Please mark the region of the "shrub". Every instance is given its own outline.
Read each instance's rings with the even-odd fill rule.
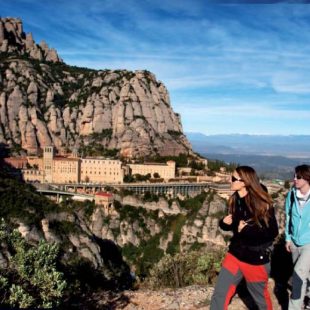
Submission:
[[[12,250],[12,255],[8,261],[8,266],[4,269],[0,269],[0,293],[3,297],[2,304],[6,304],[14,307],[27,308],[32,307],[47,308],[51,308],[60,304],[66,287],[66,282],[63,278],[63,274],[56,270],[56,261],[59,251],[57,244],[49,244],[44,241],[40,241],[36,247],[28,245],[17,231],[10,231],[3,220],[0,225],[0,240],[3,247],[5,245]]]
[[[186,220],[186,217],[182,214],[178,214],[172,221],[170,227],[171,227],[171,231],[173,231],[173,237],[171,241],[171,242],[168,243],[168,246],[166,252],[172,255],[179,252],[180,251],[180,247],[181,231],[184,224]]]
[[[150,269],[154,264],[158,263],[163,256],[164,255],[164,251],[160,248],[159,247],[160,235],[158,234],[152,237],[146,241],[142,243],[139,247],[141,252],[141,257],[137,262],[137,273],[142,279],[146,277],[149,273]]]
[[[128,221],[133,222],[134,220],[138,220],[145,221],[144,216],[146,216],[147,212],[144,208],[140,207],[136,207],[129,205],[124,205],[119,208],[120,209],[115,209],[119,212],[120,220],[121,221],[125,219]],[[120,206],[118,205],[114,207],[116,208]]]
[[[182,132],[177,131],[173,130],[168,130],[168,134],[175,138],[176,138],[182,135]]]
[[[70,234],[76,234],[80,233],[80,229],[78,225],[77,226],[74,222],[66,221],[58,221],[54,220],[56,221],[51,221],[49,225],[51,230],[55,231],[58,235],[62,236],[66,236],[66,237]]]
[[[157,289],[165,287],[169,287],[176,288],[195,284],[206,285],[213,284],[214,281],[221,267],[221,262],[225,253],[221,250],[214,250],[212,251],[194,251],[186,253],[179,253],[173,256],[169,255],[165,255],[150,271],[150,275],[146,282],[148,286],[152,287],[153,289]]]
[[[143,201],[146,202],[151,202],[153,201],[158,202],[159,200],[159,196],[148,191],[146,191],[143,196]]]

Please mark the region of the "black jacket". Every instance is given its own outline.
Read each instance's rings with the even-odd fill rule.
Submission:
[[[247,225],[242,229],[240,233],[238,231],[238,225],[241,220],[245,221],[250,220],[253,216],[245,202],[245,198],[240,198],[236,192],[236,200],[235,211],[232,219],[233,221],[231,225],[225,224],[222,219],[219,224],[221,228],[226,231],[232,231],[233,235],[231,239],[228,252],[235,256],[238,260],[255,265],[261,265],[269,262],[269,252],[268,247],[271,246],[273,241],[278,234],[278,227],[273,208],[271,210],[271,215],[268,227],[262,220],[259,225],[253,221],[249,221]]]

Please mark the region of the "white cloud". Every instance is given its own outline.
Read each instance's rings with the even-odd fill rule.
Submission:
[[[306,94],[310,94],[310,74],[307,72],[278,72],[274,77],[272,81],[272,84],[276,92],[282,93],[281,92],[285,93]]]

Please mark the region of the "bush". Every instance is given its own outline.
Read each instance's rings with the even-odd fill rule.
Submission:
[[[143,202],[154,202],[152,201],[158,202],[159,200],[159,196],[148,191],[146,191],[143,196]]]
[[[6,304],[14,307],[27,308],[32,307],[47,308],[51,308],[60,304],[66,287],[66,282],[63,278],[63,274],[56,270],[56,261],[59,251],[57,244],[49,244],[41,240],[37,246],[29,246],[17,231],[10,231],[3,220],[0,225],[0,237],[1,245],[7,247],[11,250],[12,255],[8,261],[8,266],[4,269],[0,269],[0,295],[3,296],[2,301],[2,305]]]
[[[173,236],[172,240],[168,243],[168,246],[166,252],[172,255],[179,252],[180,250],[180,244],[182,227],[183,227],[186,221],[186,217],[182,214],[178,214],[175,218],[171,217],[173,219],[169,227],[170,227],[172,232],[173,232]]]
[[[148,286],[152,287],[153,289],[157,289],[165,287],[169,287],[176,288],[185,286],[198,284],[201,285],[206,285],[213,284],[216,277],[221,267],[221,262],[225,253],[221,250],[214,250],[209,252],[203,251],[194,251],[187,253],[179,253],[173,256],[169,255],[164,256],[150,271],[150,275],[146,282]]]

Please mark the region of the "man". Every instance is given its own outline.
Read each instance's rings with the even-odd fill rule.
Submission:
[[[294,268],[292,279],[292,293],[289,302],[289,310],[299,310],[303,309],[303,305],[308,285],[308,297],[310,296],[309,288],[310,270],[310,165],[300,165],[295,168],[294,185],[288,194],[286,200],[286,225],[285,229],[286,247],[287,251],[292,253]],[[309,298],[306,300],[305,309],[310,309],[310,305]]]

